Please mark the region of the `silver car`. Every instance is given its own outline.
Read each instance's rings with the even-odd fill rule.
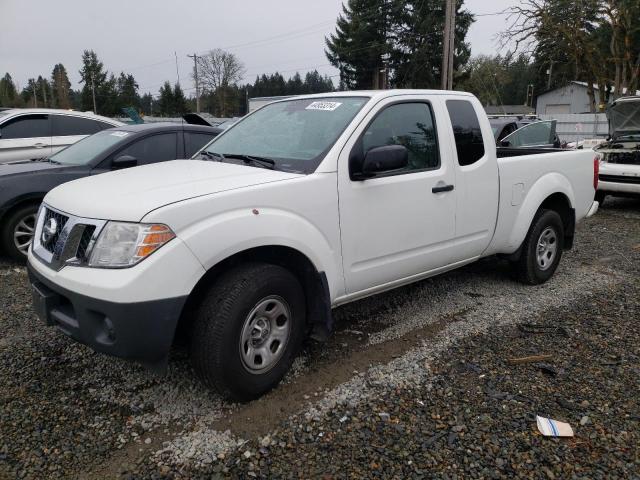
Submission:
[[[56,109],[29,108],[25,109],[10,109],[0,111],[0,163],[48,157],[65,147],[101,130],[123,125],[123,123],[91,113],[87,113]]]

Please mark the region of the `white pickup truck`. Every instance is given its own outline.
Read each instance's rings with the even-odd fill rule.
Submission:
[[[331,331],[333,307],[444,272],[498,253],[509,259],[521,281],[536,285],[552,277],[564,249],[572,247],[575,223],[598,210],[594,198],[598,171],[593,151],[539,152],[506,148],[498,156],[491,127],[479,101],[472,94],[442,91],[394,90],[337,93],[299,97],[272,103],[250,114],[206,146],[194,159],[161,163],[72,181],[49,192],[41,208],[29,260],[34,306],[44,322],[101,352],[132,359],[157,368],[166,367],[168,354],[178,328],[189,333],[192,362],[206,383],[230,398],[245,400],[257,397],[277,385],[288,370],[306,334],[322,340]]]

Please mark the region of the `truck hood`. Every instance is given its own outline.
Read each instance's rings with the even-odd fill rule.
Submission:
[[[303,175],[265,169],[255,167],[200,160],[176,160],[127,169],[84,178],[67,183],[54,189],[45,197],[44,202],[56,209],[81,217],[109,220],[140,221],[147,213],[162,206],[201,196],[267,183],[297,178]]]
[[[624,135],[640,134],[640,97],[621,97],[612,103],[608,108],[606,113],[609,123],[609,135],[614,139]]]

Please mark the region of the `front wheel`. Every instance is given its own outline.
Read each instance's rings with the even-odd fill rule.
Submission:
[[[520,258],[512,263],[516,276],[521,282],[533,285],[544,283],[554,274],[560,261],[564,245],[564,228],[561,218],[557,212],[550,210],[541,210],[535,216],[523,244]]]
[[[34,204],[21,207],[9,214],[1,230],[1,234],[0,243],[2,243],[3,251],[14,260],[21,262],[25,262],[27,255],[29,246],[32,241],[35,229],[37,212],[39,207],[37,204]]]
[[[191,341],[191,357],[195,369],[208,385],[216,389],[224,396],[232,400],[247,401],[258,397],[275,387],[286,374],[300,348],[305,330],[305,297],[301,285],[293,274],[280,266],[258,263],[252,263],[241,266],[222,275],[205,296],[195,315]]]

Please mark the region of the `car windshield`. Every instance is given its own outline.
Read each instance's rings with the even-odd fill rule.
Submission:
[[[259,158],[273,160],[273,169],[308,173],[312,173],[349,123],[368,100],[368,97],[327,97],[323,98],[292,99],[270,104],[243,119],[202,149],[209,154],[206,158],[214,158],[223,161],[237,162],[237,156]],[[198,152],[194,157],[202,158],[206,156]],[[254,161],[251,165],[258,166]]]
[[[126,137],[132,133],[130,132],[115,130],[104,130],[83,139],[56,153],[49,158],[50,161],[66,165],[88,165],[95,157],[114,145],[122,141]]]

